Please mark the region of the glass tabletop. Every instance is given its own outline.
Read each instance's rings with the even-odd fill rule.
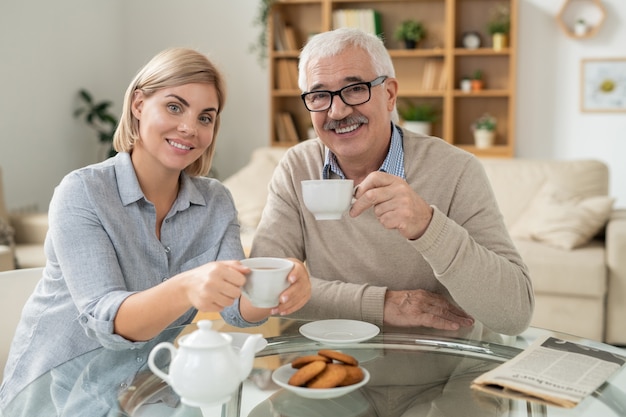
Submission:
[[[547,334],[624,355],[624,350],[597,342],[532,328],[519,337],[502,336],[484,328],[478,323],[470,329],[456,332],[439,331],[430,329],[385,328],[368,340],[338,344],[308,339],[300,333],[300,327],[309,322],[279,318],[273,318],[261,327],[245,329],[231,327],[219,320],[213,321],[213,328],[223,332],[261,333],[268,343],[256,356],[251,374],[235,391],[225,404],[198,408],[182,404],[178,395],[146,367],[147,355],[157,341],[135,351],[116,352],[100,349],[60,366],[28,387],[0,417],[74,415],[136,417],[186,416],[201,417],[250,417],[399,416],[508,416],[512,417],[531,416],[598,416],[609,417],[626,415],[626,371],[624,367],[590,397],[573,409],[565,409],[492,396],[469,389],[473,379],[515,356],[536,338]],[[362,387],[338,398],[320,399],[303,398],[276,385],[271,377],[274,371],[297,357],[317,352],[321,349],[334,349],[353,356],[369,374],[370,380]],[[197,329],[196,323],[184,327],[166,330],[159,339],[175,341]],[[62,411],[55,407],[59,393],[65,393],[66,405]],[[171,356],[165,352],[158,361],[161,368],[166,369]]]

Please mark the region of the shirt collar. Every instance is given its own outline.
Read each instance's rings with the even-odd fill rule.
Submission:
[[[394,124],[392,124],[391,144],[388,153],[379,170],[399,177],[405,179],[404,162],[404,155],[402,142],[403,138],[402,131]],[[341,178],[345,180],[345,176],[341,169],[335,156],[330,149],[326,148],[324,165],[322,171],[322,179],[329,179],[333,173]]]
[[[117,154],[114,158],[115,169],[117,180],[118,191],[123,205],[128,205],[137,201],[145,198],[144,194],[139,184],[129,153],[123,152]],[[190,177],[183,171],[180,178],[180,189],[175,203],[176,211],[187,209],[191,204],[206,205],[206,202],[202,194],[197,188]]]

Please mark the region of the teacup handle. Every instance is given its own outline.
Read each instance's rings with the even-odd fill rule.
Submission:
[[[172,362],[176,355],[177,351],[176,347],[172,344],[168,342],[161,342],[154,347],[150,353],[148,359],[148,365],[152,372],[166,382],[171,385],[171,380],[170,376],[161,370],[154,362],[157,352],[162,349],[166,349],[170,351]]]

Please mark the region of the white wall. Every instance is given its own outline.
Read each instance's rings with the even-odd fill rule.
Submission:
[[[97,142],[94,132],[72,117],[78,89],[86,87],[99,99],[112,99],[119,113],[125,88],[137,70],[156,52],[170,46],[189,46],[208,53],[228,76],[229,95],[218,143],[215,165],[221,178],[228,176],[246,163],[252,150],[268,143],[269,94],[267,73],[248,48],[256,39],[259,28],[253,24],[259,0],[107,0],[13,0],[0,2],[0,79],[4,80],[0,100],[0,165],[3,169],[7,204],[10,209],[36,205],[41,211],[46,209],[54,187],[68,171],[97,161]],[[618,205],[626,207],[626,164],[622,162],[626,153],[626,113],[598,114],[579,112],[580,59],[591,57],[626,57],[626,0],[602,0],[609,13],[605,25],[596,37],[588,40],[572,40],[559,30],[555,17],[564,0],[520,0],[517,124],[517,154],[521,157],[544,158],[597,158],[609,164],[611,171],[611,194],[618,198]]]
[[[580,111],[580,92],[581,60],[585,58],[603,58],[626,57],[626,0],[602,0],[607,12],[606,21],[596,36],[588,39],[572,39],[563,33],[555,20],[564,0],[520,0],[519,14],[520,30],[518,57],[518,95],[517,110],[516,153],[519,157],[572,159],[581,158],[593,158],[606,162],[610,168],[610,194],[616,197],[618,206],[626,208],[626,113],[586,113]]]
[[[189,46],[207,53],[226,74],[228,85],[228,97],[219,135],[214,166],[221,178],[230,175],[247,162],[253,149],[268,144],[269,95],[267,70],[258,64],[256,55],[249,52],[250,45],[255,41],[259,27],[253,24],[257,9],[257,0],[182,0],[173,2],[166,0],[56,0],[52,2],[44,0],[3,0],[0,4],[0,79],[4,80],[0,100],[0,166],[3,172],[6,203],[9,209],[30,208],[36,205],[39,210],[46,210],[54,188],[65,174],[74,169],[97,161],[99,156],[95,133],[72,115],[77,103],[76,92],[85,86],[98,100],[109,99],[115,103],[114,111],[119,114],[125,89],[139,68],[157,52],[171,46]]]

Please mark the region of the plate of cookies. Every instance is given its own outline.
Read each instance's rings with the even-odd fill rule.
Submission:
[[[311,322],[303,325],[299,330],[302,335],[312,340],[333,345],[363,342],[376,336],[380,331],[379,327],[371,323],[356,320],[336,319],[330,319]]]
[[[272,379],[277,385],[302,397],[316,399],[327,399],[339,397],[349,393],[365,385],[369,380],[370,376],[367,370],[359,366],[358,360],[352,356],[345,353],[329,349],[321,349],[317,353],[297,357],[291,362],[280,367],[273,372]]]

